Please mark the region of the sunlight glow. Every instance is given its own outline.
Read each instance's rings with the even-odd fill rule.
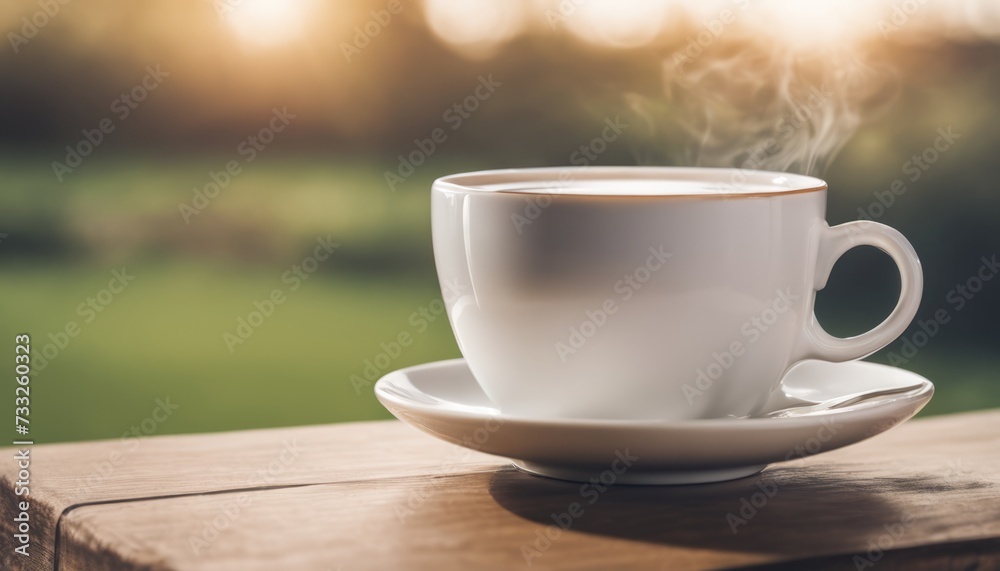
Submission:
[[[524,3],[520,0],[425,0],[425,13],[429,26],[437,36],[465,55],[473,57],[485,57],[491,55],[495,49],[518,34],[525,25],[526,11]]]
[[[424,0],[425,16],[435,34],[458,51],[468,55],[490,55],[503,43],[522,32],[568,32],[584,41],[598,46],[616,48],[635,48],[651,44],[675,31],[681,34],[733,30],[779,42],[794,50],[810,50],[843,47],[849,49],[859,42],[871,39],[887,39],[899,30],[902,36],[932,36],[932,32],[922,33],[936,20],[938,30],[947,23],[953,28],[968,29],[976,27],[969,23],[956,21],[974,11],[978,25],[988,30],[976,30],[977,35],[988,36],[989,32],[1000,33],[1000,9],[994,0],[963,0],[940,10],[941,16],[931,17],[935,10],[926,0],[914,0],[903,5],[896,0]],[[691,30],[683,31],[686,24],[694,26]]]
[[[853,44],[858,40],[878,33],[877,28],[881,3],[870,0],[761,0],[746,12],[751,26],[771,38],[797,49],[826,48]]]
[[[274,46],[292,42],[300,37],[311,14],[311,0],[223,0],[220,6],[220,12],[226,22],[242,40],[261,46]]]
[[[671,2],[664,0],[589,0],[579,4],[573,13],[568,14],[564,19],[566,27],[577,37],[594,44],[619,48],[633,48],[647,44],[655,38],[662,28],[667,10]]]

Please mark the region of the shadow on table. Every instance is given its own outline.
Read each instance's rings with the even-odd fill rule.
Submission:
[[[954,490],[957,486],[938,477],[867,478],[859,475],[817,473],[815,469],[791,467],[776,468],[751,477],[715,484],[655,487],[618,485],[609,487],[561,481],[528,475],[510,467],[495,472],[490,483],[490,494],[501,507],[528,520],[581,532],[669,545],[719,550],[796,555],[865,550],[867,543],[917,515],[903,512],[903,502],[891,499],[904,494]],[[977,487],[978,482],[959,485]]]

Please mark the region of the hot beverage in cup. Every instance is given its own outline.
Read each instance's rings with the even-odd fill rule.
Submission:
[[[463,355],[484,392],[507,414],[537,418],[636,419],[684,420],[754,415],[790,366],[804,359],[843,361],[864,357],[888,344],[905,330],[918,308],[922,283],[920,264],[912,247],[899,232],[876,222],[858,221],[831,227],[825,222],[826,182],[803,175],[729,169],[646,167],[590,167],[504,170],[454,175],[437,180],[432,189],[432,223],[436,266],[442,286],[459,294],[444,296],[449,318]],[[823,288],[836,260],[847,250],[865,244],[887,252],[901,271],[901,293],[894,311],[874,330],[846,339],[831,336],[820,326],[813,312],[816,291]]]

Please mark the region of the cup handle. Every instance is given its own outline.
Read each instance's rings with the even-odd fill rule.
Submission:
[[[825,287],[835,262],[847,251],[857,246],[868,245],[879,248],[890,256],[898,267],[901,281],[901,288],[897,304],[888,317],[872,330],[856,336],[845,338],[834,337],[824,330],[816,317],[812,302],[795,360],[816,359],[837,362],[863,358],[883,348],[903,333],[915,316],[920,302],[923,284],[921,265],[912,245],[896,229],[871,221],[854,221],[831,227],[824,224],[820,235],[814,285],[816,292]]]

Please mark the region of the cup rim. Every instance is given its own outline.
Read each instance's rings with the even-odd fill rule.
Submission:
[[[437,191],[485,194],[553,195],[595,198],[694,198],[703,199],[781,196],[828,190],[827,182],[815,177],[792,173],[731,168],[698,167],[620,166],[574,166],[495,169],[453,174],[438,178],[431,187]],[[574,190],[571,185],[578,182],[623,180],[676,181],[718,183],[718,192],[607,192]],[[515,185],[519,183],[533,185],[525,188],[498,188],[498,185]]]

